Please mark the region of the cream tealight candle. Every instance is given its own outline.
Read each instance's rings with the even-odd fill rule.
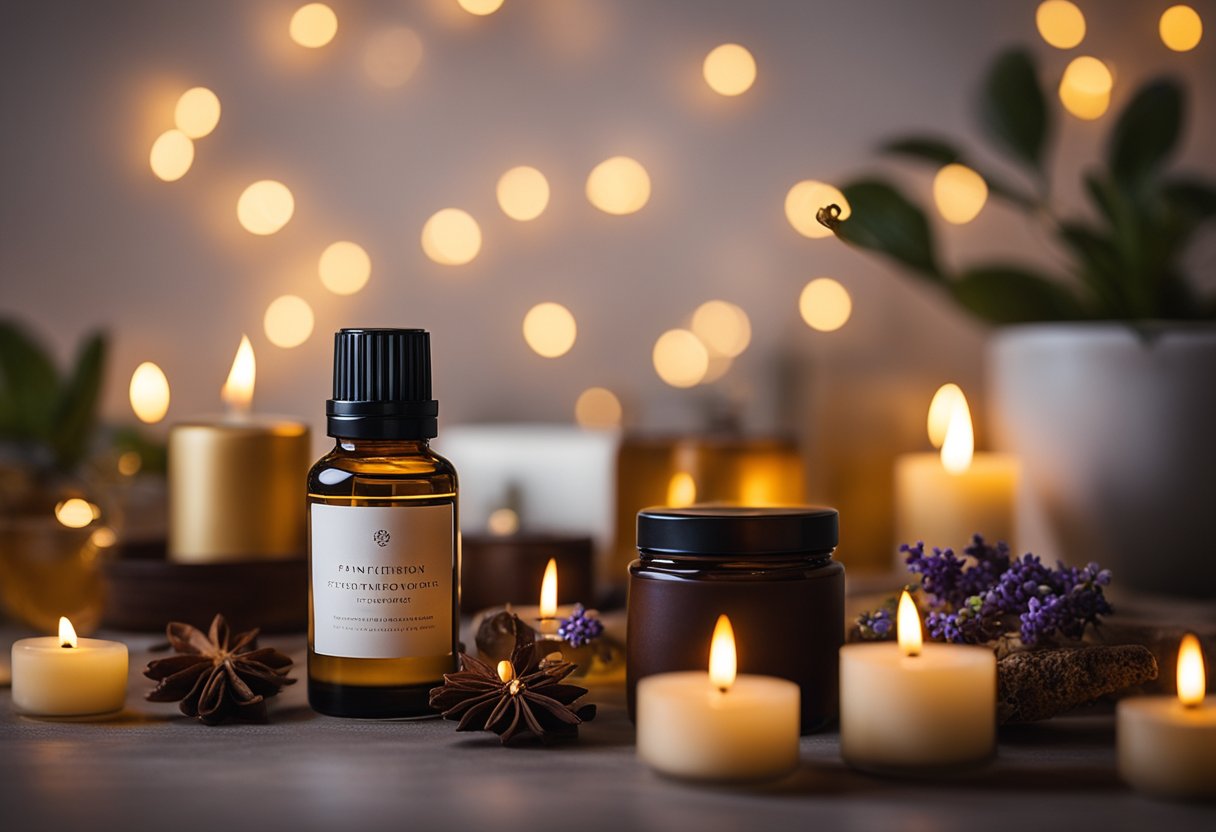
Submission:
[[[896,507],[896,535],[899,543],[925,542],[929,545],[962,548],[978,531],[991,542],[1002,541],[1014,545],[1015,503],[1019,467],[1014,456],[996,453],[976,453],[970,413],[962,392],[955,385],[946,385],[939,391],[930,407],[930,440],[941,448],[940,453],[905,454],[897,458],[895,470]],[[951,387],[954,393],[943,396]]]
[[[1170,798],[1216,798],[1216,699],[1205,698],[1206,682],[1201,649],[1197,637],[1189,634],[1183,638],[1178,657],[1178,689],[1176,697],[1141,697],[1122,700],[1117,707],[1117,733],[1118,767],[1121,777],[1136,789],[1147,793]]]
[[[728,617],[720,615],[712,641],[708,674],[694,671],[657,674],[640,679],[637,688],[637,748],[639,757],[660,773],[679,778],[719,781],[752,781],[778,778],[792,772],[799,762],[800,692],[798,685],[782,678],[754,675],[737,675],[734,639]]]
[[[60,618],[59,637],[44,637],[19,640],[12,646],[12,695],[14,706],[19,712],[32,716],[64,718],[107,717],[121,711],[125,703],[128,666],[128,651],[125,644],[105,640],[78,638],[68,618]]]
[[[956,768],[986,760],[996,753],[996,659],[991,648],[922,643],[920,619],[913,601],[905,590],[901,598],[897,620],[898,643],[872,643],[847,645],[840,650],[840,717],[841,751],[845,761],[856,768],[883,772]]]

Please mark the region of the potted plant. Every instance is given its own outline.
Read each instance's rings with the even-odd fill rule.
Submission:
[[[988,362],[997,439],[1021,458],[1024,478],[1018,530],[1019,546],[1076,563],[1099,559],[1111,567],[1122,585],[1153,593],[1210,596],[1216,593],[1216,559],[1203,549],[1216,537],[1216,299],[1203,293],[1184,275],[1183,256],[1200,227],[1216,214],[1216,186],[1168,167],[1185,123],[1186,101],[1183,85],[1169,77],[1150,81],[1138,89],[1113,124],[1102,163],[1080,173],[1091,211],[1084,217],[1061,217],[1051,204],[1049,154],[1056,125],[1031,55],[1014,49],[999,56],[984,79],[979,120],[987,138],[1023,172],[1018,182],[981,172],[990,194],[1020,209],[1055,235],[1064,254],[1054,275],[1022,263],[989,262],[949,271],[939,259],[927,214],[888,181],[868,177],[840,188],[852,213],[845,218],[840,206],[825,206],[818,218],[846,242],[888,257],[980,319],[1002,327],[992,341]],[[977,169],[959,147],[939,137],[909,136],[885,144],[885,153],[938,166],[958,164]]]
[[[43,346],[15,322],[0,320],[0,609],[44,632],[53,632],[59,615],[68,615],[83,632],[95,627],[100,613],[100,580],[96,563],[99,545],[93,534],[101,527],[101,501],[86,468],[97,426],[97,408],[104,371],[107,341],[100,332],[85,339],[70,370],[61,374]]]

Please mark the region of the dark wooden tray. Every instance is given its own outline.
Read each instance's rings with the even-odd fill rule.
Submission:
[[[269,633],[302,632],[307,628],[308,590],[307,559],[303,556],[288,560],[235,562],[208,564],[183,564],[167,561],[164,541],[125,546],[102,566],[105,600],[102,624],[108,628],[141,632],[163,631],[169,621],[181,621],[206,629],[216,612],[224,615],[235,632],[257,626]]]

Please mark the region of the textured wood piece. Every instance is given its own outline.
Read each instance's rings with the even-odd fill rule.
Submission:
[[[1010,655],[998,661],[998,721],[1002,724],[1040,721],[1069,711],[1100,698],[1155,679],[1158,674],[1157,661],[1150,650],[1140,645],[1118,645],[1026,651]]]

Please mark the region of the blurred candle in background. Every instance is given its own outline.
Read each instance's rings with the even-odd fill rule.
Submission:
[[[251,410],[256,370],[255,356],[248,338],[244,335],[221,395],[228,409],[222,418],[204,418],[171,426],[168,447],[169,511],[168,558],[180,562],[212,562],[302,557],[305,549],[305,497],[302,483],[311,461],[309,430],[303,423],[285,418],[253,415]]]
[[[940,453],[929,452],[900,455],[895,466],[897,544],[922,541],[931,546],[963,548],[977,532],[990,541],[1004,541],[1014,547],[1015,494],[1018,480],[1018,462],[1013,456],[996,453],[976,453],[970,411],[962,391],[955,385],[944,385],[931,403],[928,430],[932,443],[941,448]]]

